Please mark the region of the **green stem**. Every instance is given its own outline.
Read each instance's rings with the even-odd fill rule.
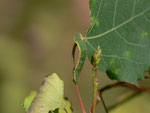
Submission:
[[[96,75],[97,70],[97,66],[95,64],[92,69],[93,83],[93,95],[92,106],[91,113],[96,113],[96,108],[97,102],[98,98],[97,100],[98,88],[98,83]]]

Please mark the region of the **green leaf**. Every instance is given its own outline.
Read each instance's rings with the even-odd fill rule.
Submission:
[[[74,72],[73,71],[74,75],[74,82],[78,83],[77,82],[79,81],[80,73],[83,67],[85,61],[86,55],[86,47],[83,41],[83,38],[81,34],[77,33],[75,36],[75,42],[77,45],[79,49],[79,53],[80,51],[79,56]]]
[[[92,57],[95,51],[97,50],[98,46],[100,46],[102,50],[102,58],[98,68],[102,71],[107,73],[110,78],[113,79],[129,82],[138,85],[137,80],[139,79],[143,79],[143,75],[144,71],[148,70],[150,66],[150,0],[90,0],[90,16],[92,23],[91,27],[88,30],[86,34],[86,40],[87,54],[90,61],[92,61]]]
[[[121,104],[114,108],[115,109],[110,110],[110,113],[149,113],[150,109],[149,104],[150,106],[150,93],[145,93],[141,94],[135,97],[130,100],[126,101],[125,103]]]
[[[24,110],[25,108],[26,113],[29,108],[31,104],[37,93],[36,91],[32,91],[29,95],[30,96],[27,96],[24,100],[23,105],[22,103]]]
[[[71,106],[71,104],[66,100],[65,100],[63,96],[64,96],[64,85],[63,81],[59,79],[58,75],[55,73],[50,76],[46,77],[41,86],[39,90],[30,107],[27,113],[50,113],[48,112],[57,113],[66,113],[66,110],[68,113],[72,113]]]

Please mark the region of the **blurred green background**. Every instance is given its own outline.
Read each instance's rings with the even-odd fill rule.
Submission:
[[[76,32],[80,32],[84,34],[86,30],[90,25],[89,13],[88,0],[0,0],[0,113],[25,113],[20,104],[24,99],[32,90],[36,90],[39,88],[44,77],[53,73],[53,72],[57,73],[64,82],[65,86],[65,96],[69,98],[75,113],[79,113],[81,112],[72,80],[72,61],[71,56],[72,46],[74,42],[74,37],[73,37]],[[86,108],[88,112],[90,111],[92,90],[91,73],[91,64],[87,61],[81,74],[79,86],[84,103]],[[112,104],[119,95],[127,91],[127,89],[122,88],[118,88],[115,90],[111,91],[104,96],[107,104]],[[113,82],[103,73],[99,73],[100,87]],[[98,107],[98,113],[102,111],[104,112],[102,105],[100,104]]]

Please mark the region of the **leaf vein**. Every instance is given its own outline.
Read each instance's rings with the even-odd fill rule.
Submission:
[[[145,46],[138,44],[127,41],[124,37],[120,35],[120,33],[116,30],[115,29],[116,34],[123,40],[125,40],[123,41],[129,45],[135,46],[138,47],[145,47]]]
[[[146,21],[150,23],[150,19],[144,14],[144,19],[145,17]]]
[[[135,61],[131,59],[124,57],[120,57],[116,55],[106,55],[102,54],[102,57],[111,57],[121,59],[127,60],[133,63],[138,64],[146,64],[144,63],[138,63]],[[94,50],[95,53],[96,49],[87,41],[86,40],[87,44]]]
[[[135,19],[140,16],[144,14],[146,12],[150,10],[150,7],[149,7],[142,12],[134,16],[133,16],[119,25],[115,27],[114,27],[111,29],[99,35],[94,36],[90,37],[87,37],[87,40],[98,38],[99,38],[110,33],[123,26],[130,22],[134,19]]]
[[[93,23],[92,26],[87,34],[87,35],[91,32],[93,28],[96,23],[97,19],[98,18],[101,7],[103,0],[101,0],[99,6],[96,16],[96,18],[95,18]]]
[[[132,16],[134,16],[135,9],[136,5],[136,0],[134,0],[133,7]]]
[[[115,3],[114,15],[113,22],[113,27],[115,27],[115,22],[116,12],[117,8],[118,0],[116,0]]]

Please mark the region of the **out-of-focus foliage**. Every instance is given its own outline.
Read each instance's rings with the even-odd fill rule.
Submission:
[[[56,72],[61,75],[61,79],[65,80],[66,89],[73,89],[72,78],[72,69],[71,58],[70,54],[73,40],[73,34],[78,31],[88,26],[89,20],[81,18],[76,19],[78,15],[82,15],[83,10],[78,13],[81,6],[78,2],[80,1],[66,0],[61,1],[59,0],[45,0],[47,1],[39,0],[0,0],[0,101],[0,113],[24,113],[24,111],[20,105],[23,101],[26,96],[31,91],[38,88],[44,76]],[[69,100],[74,94],[74,89],[70,92],[66,90],[66,96],[70,95]],[[72,98],[75,103],[77,106],[77,98]],[[85,14],[84,18],[88,16],[88,12]],[[81,3],[85,5],[85,2]],[[84,6],[88,7],[88,4]]]
[[[68,113],[72,113],[71,109],[71,105],[68,101],[64,99],[64,84],[62,80],[60,80],[60,79],[56,73],[53,73],[52,75],[45,78],[37,94],[27,112],[28,113],[48,113],[50,111],[56,111],[54,110],[58,109],[58,113],[66,113],[67,110]]]
[[[26,112],[27,112],[27,111],[31,105],[31,104],[37,93],[36,91],[32,91],[25,99],[23,103],[22,104],[22,105]]]
[[[127,101],[124,103],[117,106],[117,107],[110,111],[110,113],[149,113],[150,111],[150,106],[149,108],[150,102],[150,93],[144,93],[139,95],[135,97],[134,97],[128,101]]]

